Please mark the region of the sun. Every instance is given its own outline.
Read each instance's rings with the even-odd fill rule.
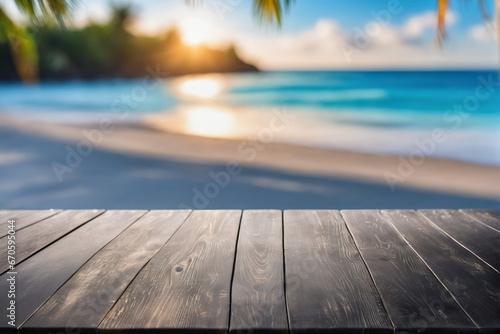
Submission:
[[[198,45],[207,41],[210,36],[210,27],[208,23],[204,20],[200,18],[191,18],[182,22],[181,27],[182,38],[185,43],[193,46]]]

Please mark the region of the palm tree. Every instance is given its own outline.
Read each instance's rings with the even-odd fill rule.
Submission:
[[[18,73],[22,80],[29,82],[35,81],[38,76],[38,57],[36,47],[33,38],[34,31],[30,31],[26,28],[15,24],[13,20],[8,16],[4,9],[0,5],[0,43],[8,43],[10,47],[11,53]],[[14,0],[14,2],[21,12],[30,19],[35,26],[47,21],[52,20],[56,21],[59,25],[63,25],[70,12],[71,8],[75,5],[76,0]]]
[[[15,24],[0,5],[0,43],[8,42],[10,47],[17,70],[21,78],[25,81],[34,81],[37,77],[37,56],[36,47],[31,34],[26,29]],[[64,24],[64,19],[68,17],[77,0],[13,0],[17,6],[35,25],[50,20],[56,21],[60,25]],[[254,14],[261,21],[281,27],[284,13],[290,6],[294,0],[253,0]],[[436,40],[439,46],[446,37],[445,23],[447,10],[449,6],[449,0],[438,0],[438,19],[436,33]],[[485,20],[491,20],[483,0],[477,0]],[[185,0],[186,3],[194,4],[203,0]],[[500,12],[500,0],[497,0],[496,4],[497,8],[497,12]]]

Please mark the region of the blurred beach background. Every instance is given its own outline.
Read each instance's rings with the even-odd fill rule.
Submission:
[[[337,209],[368,208],[500,208],[500,94],[494,1],[485,1],[488,20],[475,2],[458,2],[447,11],[447,39],[436,45],[437,1],[400,1],[396,8],[387,1],[319,2],[312,8],[305,0],[292,3],[279,29],[255,21],[251,2],[229,1],[222,7],[206,1],[195,5],[182,1],[118,2],[90,1],[74,9],[73,27],[35,27],[30,31],[38,49],[38,83],[28,84],[20,79],[15,57],[7,45],[0,45],[0,209],[86,208],[209,209],[220,208]],[[7,5],[6,10],[22,22],[14,7]]]

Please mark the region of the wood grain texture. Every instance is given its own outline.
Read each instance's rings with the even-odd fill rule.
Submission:
[[[143,269],[110,311],[98,328],[98,332],[133,332],[150,330],[175,332],[224,333],[228,332],[231,281],[237,237],[241,212],[234,210],[222,211],[194,211],[167,243],[151,260]]]
[[[106,211],[106,212],[28,259],[17,267],[16,285],[18,289],[16,296],[16,326],[18,327],[25,321],[92,256],[146,212],[144,211]],[[6,293],[2,293],[0,296],[1,318],[6,319],[8,301]],[[0,276],[0,291],[8,291],[8,272]],[[6,322],[1,322],[0,330],[8,328]]]
[[[383,307],[382,302],[362,259],[338,211],[323,211],[293,210],[284,212],[284,232],[286,287],[286,297],[289,315],[289,324],[291,333],[353,333],[380,332],[393,333],[393,328]]]
[[[231,310],[230,333],[251,331],[256,334],[263,333],[288,333],[288,326],[284,293],[284,287],[282,229],[282,212],[277,210],[247,210],[243,212],[238,241],[232,288]]]
[[[500,232],[500,211],[493,210],[487,209],[460,209],[459,211],[464,213],[478,220],[484,224]]]
[[[495,231],[467,215],[455,210],[418,210],[418,212],[430,220],[454,239],[462,245],[478,256],[498,271],[500,271],[500,233]]]
[[[383,210],[382,212],[422,259],[454,297],[459,304],[482,331],[497,330],[500,326],[500,293],[499,289],[500,283],[500,274],[454,240],[422,216],[413,211],[407,210]]]
[[[21,230],[16,232],[15,236],[16,246],[16,262],[19,266],[21,262],[50,244],[101,214],[104,210],[67,210],[63,212],[46,219],[38,223],[29,226]],[[8,243],[8,237],[6,236],[0,239],[0,259],[7,259]],[[9,265],[5,260],[0,263],[0,273],[4,273],[9,269]]]
[[[158,250],[163,246],[190,214],[190,210],[177,211],[150,211],[113,240],[97,253],[38,310],[22,327],[22,333],[40,333],[63,332],[68,329],[72,332],[78,329],[80,333],[95,333],[98,325],[136,275]]]
[[[438,333],[477,332],[477,328],[454,300],[449,293],[417,255],[400,236],[391,224],[387,222],[378,210],[348,210],[341,213],[368,268],[396,330],[401,332],[414,333]]]
[[[12,210],[0,211],[0,238],[6,236],[8,232],[8,219],[16,219],[15,227],[16,232],[17,231],[52,216],[62,212],[62,210],[56,210],[53,209],[49,210]]]

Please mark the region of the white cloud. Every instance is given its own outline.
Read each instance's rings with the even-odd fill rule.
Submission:
[[[470,28],[467,33],[470,38],[476,42],[483,43],[494,43],[496,40],[496,36],[495,32],[493,28],[488,26],[485,24],[480,24]]]
[[[253,35],[244,37],[238,36],[239,41],[238,45],[242,55],[264,69],[297,69],[372,68],[464,68],[496,67],[498,63],[497,51],[494,43],[485,44],[476,48],[471,48],[470,43],[466,43],[467,36],[455,36],[445,43],[443,49],[438,49],[434,43],[437,18],[435,12],[425,12],[410,18],[400,25],[390,24],[380,25],[378,29],[367,30],[365,25],[348,31],[334,20],[320,20],[312,27],[297,33],[265,37]],[[447,26],[452,28],[458,21],[458,15],[450,11],[447,15]],[[483,40],[489,36],[477,28],[471,32],[472,38]]]
[[[246,58],[257,63],[260,67],[267,68],[293,68],[302,63],[308,63],[314,67],[319,68],[332,66],[332,64],[342,65],[343,61],[339,45],[346,42],[347,37],[336,21],[330,20],[320,20],[312,28],[293,34],[286,34],[268,37],[258,36],[238,36],[238,46]]]
[[[402,28],[402,31],[405,36],[409,38],[421,37],[425,32],[431,29],[436,29],[437,21],[438,20],[436,12],[432,11],[429,11],[422,14],[416,15],[407,20],[407,21]],[[446,26],[449,27],[453,26],[458,22],[458,17],[455,12],[449,11],[446,16]]]
[[[400,30],[394,27],[394,26],[388,25],[390,26],[382,27],[380,33],[376,36],[374,37],[374,41],[376,45],[387,46],[387,45],[391,45],[400,44],[402,41]]]

